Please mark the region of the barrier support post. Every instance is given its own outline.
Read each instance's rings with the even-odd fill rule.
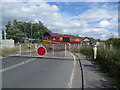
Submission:
[[[52,44],[53,50],[52,55],[54,58],[54,44]]]
[[[67,48],[65,43],[65,45],[65,57],[66,59],[66,54]]]
[[[19,44],[19,53],[21,57],[21,44]]]
[[[110,44],[110,51],[112,51],[112,44]]]
[[[78,43],[78,54],[80,51],[80,45]]]
[[[93,48],[94,52],[94,61],[96,59],[97,55],[97,46],[96,44]]]

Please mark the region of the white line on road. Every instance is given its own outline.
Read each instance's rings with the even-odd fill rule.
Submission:
[[[16,64],[12,66],[5,68],[1,70],[0,69],[0,73],[6,71],[17,67],[27,63],[36,59],[37,58],[34,58],[30,59],[24,62],[22,62],[18,64]]]
[[[67,86],[68,88],[72,88],[73,81],[75,70],[76,63],[76,59],[74,55],[72,53],[68,52],[69,53],[73,56],[74,60],[74,64],[72,72],[70,77],[70,81],[69,81]]]

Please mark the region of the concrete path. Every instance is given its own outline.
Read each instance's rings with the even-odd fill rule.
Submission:
[[[84,72],[84,76],[85,86],[83,87],[88,88],[110,88],[110,87],[107,83],[107,79],[105,79],[101,73],[100,74],[99,70],[98,66],[97,66],[91,63],[94,61],[90,60],[88,60],[85,58],[87,57],[81,54],[76,54],[79,55],[80,58],[83,66]]]

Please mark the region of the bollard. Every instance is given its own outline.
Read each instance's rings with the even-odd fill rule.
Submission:
[[[97,45],[94,45],[93,49],[94,53],[94,61],[96,59],[97,55]]]

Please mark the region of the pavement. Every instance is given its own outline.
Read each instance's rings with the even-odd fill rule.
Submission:
[[[111,87],[108,83],[107,79],[105,78],[103,74],[100,73],[100,70],[98,66],[94,64],[91,64],[94,62],[92,60],[88,60],[85,58],[87,57],[81,54],[77,54],[79,57],[81,61],[83,67],[84,73],[84,83],[85,81],[84,85],[86,85],[83,87],[88,88],[111,88]]]

